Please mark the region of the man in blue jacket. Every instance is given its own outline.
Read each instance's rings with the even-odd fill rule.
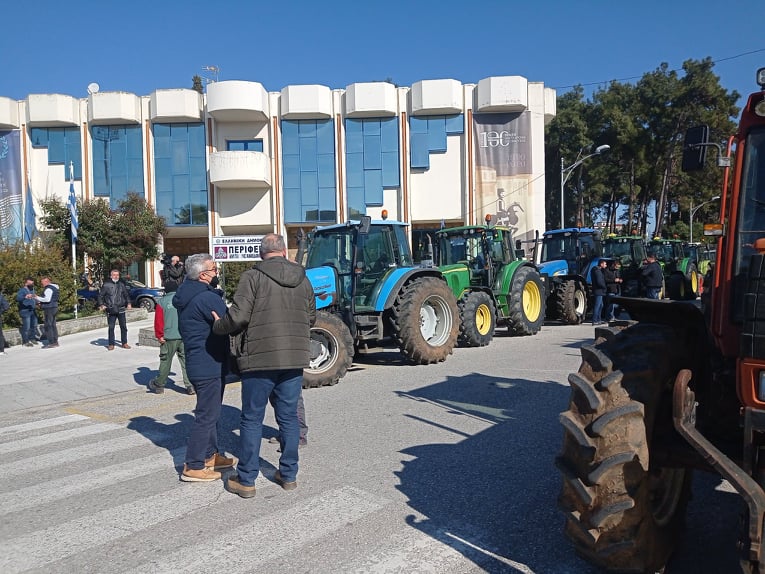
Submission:
[[[197,254],[189,257],[186,262],[186,280],[179,285],[172,304],[178,309],[179,329],[186,353],[186,370],[190,381],[195,389],[197,398],[194,419],[188,441],[184,469],[179,479],[188,482],[210,482],[221,478],[220,469],[234,466],[235,461],[218,454],[217,437],[217,424],[221,410],[225,376],[228,370],[229,337],[224,335],[216,335],[212,332],[213,314],[225,315],[227,309],[220,292],[215,288],[218,284],[217,267],[210,254]]]
[[[16,299],[18,306],[18,310],[22,323],[21,327],[22,345],[28,347],[38,344],[37,333],[38,319],[36,313],[36,308],[37,302],[35,298],[34,279],[31,277],[26,277],[24,284],[18,291],[16,295]]]

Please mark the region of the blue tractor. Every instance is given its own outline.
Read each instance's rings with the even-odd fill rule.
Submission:
[[[579,324],[584,320],[588,307],[590,297],[591,271],[597,264],[602,255],[601,236],[600,231],[589,228],[567,228],[547,231],[543,235],[540,262],[540,272],[548,276],[547,319],[558,320],[565,324]]]
[[[311,364],[304,372],[304,387],[316,387],[335,384],[350,367],[356,350],[395,344],[412,364],[429,364],[444,361],[452,352],[457,340],[460,322],[456,298],[437,267],[414,267],[407,235],[407,224],[395,221],[373,221],[364,215],[361,220],[317,228],[300,241],[298,261],[304,264],[316,296],[317,320],[311,332]]]

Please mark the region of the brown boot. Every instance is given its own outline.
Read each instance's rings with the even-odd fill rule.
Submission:
[[[221,479],[222,475],[211,468],[206,467],[202,469],[189,469],[184,463],[184,470],[180,477],[180,480],[186,482],[209,482]]]
[[[237,460],[233,458],[228,458],[223,456],[218,453],[216,453],[205,461],[205,468],[212,468],[217,471],[221,469],[233,467]]]
[[[230,476],[224,486],[227,491],[238,495],[243,498],[253,498],[256,494],[256,488],[254,485],[250,486],[242,485],[238,480],[238,476]]]

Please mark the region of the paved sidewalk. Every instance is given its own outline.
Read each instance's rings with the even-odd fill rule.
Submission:
[[[0,413],[82,399],[99,397],[132,390],[144,390],[149,380],[157,373],[159,362],[159,348],[138,345],[139,329],[153,325],[153,314],[148,320],[128,322],[128,338],[131,349],[116,348],[112,351],[107,351],[107,329],[101,329],[62,336],[58,339],[61,347],[43,350],[41,345],[30,347],[15,346],[8,348],[0,359]],[[175,359],[173,372],[181,367]]]

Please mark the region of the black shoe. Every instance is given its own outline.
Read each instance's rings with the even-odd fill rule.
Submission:
[[[254,485],[250,486],[242,485],[238,480],[238,476],[231,476],[225,481],[224,486],[225,490],[234,494],[236,494],[243,498],[253,498],[256,494],[256,488]]]
[[[153,379],[149,381],[148,386],[149,391],[156,394],[163,394],[164,392],[164,387],[162,386],[158,386],[155,379]]]
[[[195,389],[192,387],[187,387],[186,389],[186,393],[189,395],[195,395],[196,393]]]

